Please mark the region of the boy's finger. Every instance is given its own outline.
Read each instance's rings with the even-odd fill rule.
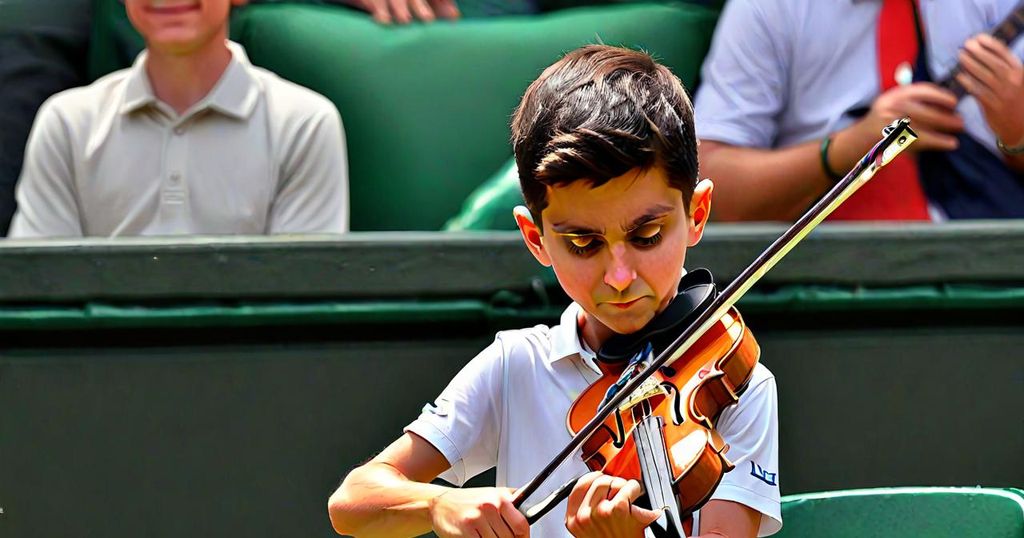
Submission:
[[[637,505],[632,505],[630,513],[634,520],[646,528],[648,526],[661,517],[661,516],[665,509],[651,510],[636,506]]]
[[[591,485],[583,501],[583,506],[589,506],[595,510],[599,503],[607,499],[611,490],[612,477],[605,475],[601,475],[596,478]]]
[[[570,493],[567,503],[567,514],[576,514],[590,490],[590,486],[596,478],[603,475],[598,471],[593,471],[582,476],[577,482]]]
[[[503,503],[501,507],[501,515],[505,523],[515,537],[528,537],[530,533],[530,526],[525,516],[510,503]]]

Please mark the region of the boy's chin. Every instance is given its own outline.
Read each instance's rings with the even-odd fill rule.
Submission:
[[[619,334],[632,334],[644,328],[654,316],[652,312],[627,315],[609,316],[599,317],[599,320],[609,329],[613,332]]]

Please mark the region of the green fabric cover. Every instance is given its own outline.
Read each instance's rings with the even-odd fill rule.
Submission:
[[[245,46],[253,62],[327,96],[337,105],[345,125],[350,163],[351,221],[353,230],[438,230],[458,210],[463,199],[511,155],[508,126],[510,116],[526,86],[563,53],[585,44],[599,42],[643,48],[657,56],[692,88],[707,49],[718,12],[693,5],[632,4],[570,9],[543,15],[502,17],[393,27],[381,26],[364,14],[331,6],[273,4],[252,6],[236,11],[231,36]],[[108,5],[104,17],[98,17],[95,41],[119,42],[113,49],[95,48],[94,75],[114,67],[109,59],[121,55],[114,63],[127,63],[122,48],[133,45],[113,7]]]
[[[1019,538],[1024,536],[1024,491],[1015,489],[971,488],[933,488],[890,488],[841,491],[787,496],[782,499],[783,529],[774,537],[779,538],[963,538]]]
[[[501,230],[515,230],[517,227],[512,215],[512,210],[515,206],[525,204],[519,182],[518,171],[514,158],[511,158],[500,170],[471,193],[464,203],[458,214],[450,219],[444,227],[444,231]]]

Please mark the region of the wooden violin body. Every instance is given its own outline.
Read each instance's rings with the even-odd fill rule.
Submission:
[[[718,417],[726,407],[737,402],[748,382],[760,356],[760,347],[734,307],[725,315],[676,361],[659,369],[615,411],[611,412],[602,425],[582,446],[583,459],[591,470],[600,470],[607,474],[643,482],[640,461],[634,436],[638,423],[644,420],[656,420],[661,439],[650,438],[648,442],[663,442],[671,465],[672,486],[678,500],[681,517],[685,517],[705,503],[719,483],[723,474],[733,468],[725,455],[727,447],[714,428]],[[571,407],[567,419],[568,428],[574,435],[596,414],[621,376],[624,365],[601,364],[606,373],[580,395]],[[627,367],[643,369],[640,364]]]

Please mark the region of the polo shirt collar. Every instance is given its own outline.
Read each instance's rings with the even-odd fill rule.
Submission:
[[[577,304],[572,302],[561,315],[559,324],[551,329],[550,336],[551,347],[547,359],[549,364],[567,358],[578,355],[592,368],[597,369],[595,354],[584,345],[580,338],[578,327],[578,317],[583,309]]]
[[[196,111],[209,108],[236,119],[245,119],[250,115],[255,107],[262,86],[254,75],[252,66],[243,48],[236,43],[229,41],[227,45],[233,57],[224,72],[209,94],[185,114],[190,115]],[[146,106],[156,105],[157,100],[145,70],[145,62],[148,55],[148,51],[143,51],[137,58],[130,69],[123,103],[120,109],[121,114],[128,114]]]
[[[125,91],[124,100],[120,108],[119,112],[123,114],[128,114],[146,106],[152,105],[156,102],[156,98],[145,70],[145,61],[148,54],[145,50],[135,58],[129,73]]]

